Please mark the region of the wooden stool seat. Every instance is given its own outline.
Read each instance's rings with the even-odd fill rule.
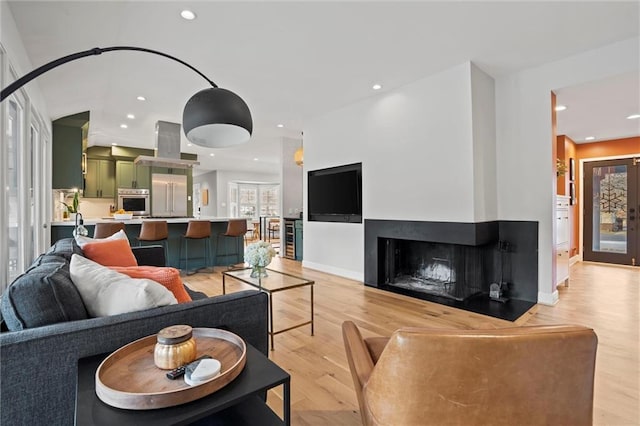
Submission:
[[[168,226],[167,221],[146,220],[142,222],[141,230],[137,240],[141,241],[154,241],[166,240],[168,237]]]
[[[111,236],[121,230],[125,230],[125,224],[122,222],[99,222],[95,224],[93,238],[106,238]]]
[[[168,223],[164,220],[144,220],[142,223],[139,235],[137,238],[139,246],[143,245],[143,242],[152,243],[159,243],[164,247],[165,255],[165,259],[168,259]]]
[[[218,234],[216,242],[216,260],[220,257],[224,257],[233,256],[240,257],[243,252],[242,248],[237,240],[235,250],[235,251],[231,253],[227,253],[221,254],[220,245],[220,238],[233,238],[238,239],[239,236],[244,238],[247,232],[247,219],[229,219],[228,224],[226,232],[222,234]],[[242,262],[244,261],[242,255]],[[234,265],[232,264],[230,267]]]
[[[195,220],[189,220],[186,231],[184,235],[181,235],[181,239],[179,251],[179,258],[178,265],[181,266],[183,259],[185,262],[185,270],[188,275],[190,275],[188,265],[189,260],[188,245],[190,240],[204,240],[204,256],[199,256],[196,258],[204,258],[205,262],[205,266],[201,269],[208,267],[210,263],[211,239],[210,241],[211,231],[211,222],[202,220],[201,221]],[[182,255],[183,241],[185,248],[185,253],[184,258]],[[198,272],[196,271],[192,272],[193,273]]]

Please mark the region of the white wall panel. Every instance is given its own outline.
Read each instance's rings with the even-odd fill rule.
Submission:
[[[310,121],[305,127],[305,171],[352,163],[363,162],[363,218],[474,222],[474,169],[471,112],[471,94],[470,63],[465,63],[446,71],[391,91],[377,95]],[[325,265],[327,271],[335,268],[354,272],[348,276],[362,276],[364,265],[364,224],[306,222],[305,226],[304,249],[304,264]]]

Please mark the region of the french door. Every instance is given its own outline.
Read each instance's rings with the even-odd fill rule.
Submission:
[[[37,109],[25,92],[22,88],[0,103],[0,189],[0,267],[0,295],[6,287],[10,283],[29,266],[38,253],[43,252],[49,244],[50,237],[47,225],[50,216],[51,196],[50,161],[51,157],[50,140],[50,133]],[[11,81],[15,81],[17,76],[13,68],[9,66],[5,51],[0,43],[0,84],[3,88]]]
[[[640,265],[639,253],[640,247],[640,220],[638,216],[640,207],[640,158],[631,158],[590,162],[585,163],[584,222],[584,260],[629,265]]]

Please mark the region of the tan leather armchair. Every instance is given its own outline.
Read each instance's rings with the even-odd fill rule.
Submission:
[[[490,330],[445,330],[418,328],[405,328],[397,330],[390,338],[363,338],[354,322],[347,321],[342,324],[344,342],[363,421],[365,425],[524,425],[588,425],[592,424],[594,377],[597,337],[592,329],[579,326],[535,326]]]

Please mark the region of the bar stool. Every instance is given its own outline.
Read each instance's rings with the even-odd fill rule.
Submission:
[[[210,253],[211,249],[210,247],[211,225],[210,221],[202,221],[192,220],[188,222],[187,230],[184,235],[181,235],[181,240],[179,250],[179,256],[178,265],[180,269],[181,263],[184,258],[185,262],[185,269],[188,276],[189,274],[188,264],[189,260],[188,245],[190,240],[204,240],[204,257],[196,257],[205,259],[205,265],[202,269],[208,267],[210,264]],[[185,257],[182,256],[183,241],[185,248]]]
[[[125,230],[125,224],[122,222],[99,222],[95,224],[93,238],[104,238],[109,237],[121,230]]]
[[[138,238],[138,246],[144,245],[143,242],[154,243],[160,243],[164,247],[165,255],[165,260],[168,261],[168,226],[167,221],[161,220],[143,220]]]
[[[243,253],[243,249],[240,245],[237,237],[244,237],[247,232],[247,223],[246,219],[229,219],[227,229],[225,233],[217,235],[216,248],[216,264],[218,264],[218,258],[222,256],[222,257],[235,256],[239,257]],[[220,254],[220,238],[227,238],[229,237],[234,238],[236,243],[236,247],[234,253],[230,253]]]

